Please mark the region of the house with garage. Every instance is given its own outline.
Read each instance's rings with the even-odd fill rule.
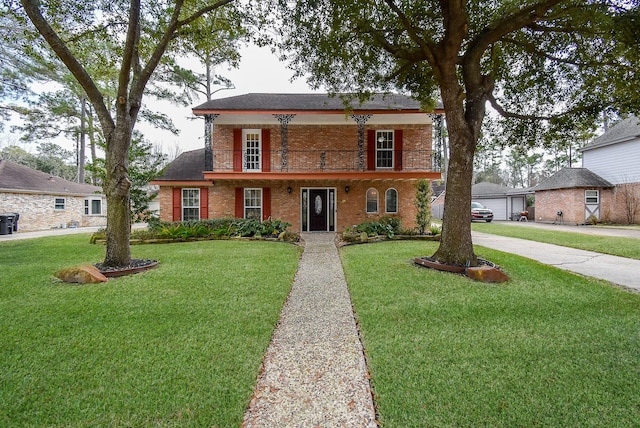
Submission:
[[[18,224],[19,230],[23,231],[56,228],[94,226],[106,226],[106,200],[100,187],[70,181],[6,160],[0,160],[0,213],[19,213]]]
[[[627,224],[640,222],[640,154],[640,120],[632,116],[621,121],[580,150],[582,154],[582,168],[564,168],[535,187],[536,207],[536,219],[540,221],[582,224],[598,221]]]
[[[472,185],[472,200],[478,202],[492,210],[494,215],[493,220],[519,220],[522,218],[521,213],[526,210],[531,208],[527,208],[527,196],[534,193],[532,189],[515,189],[499,184],[487,182],[482,182]],[[442,192],[439,196],[435,197],[432,203],[432,213],[434,218],[442,219],[444,210],[444,200],[446,196],[446,192]]]
[[[375,96],[372,100],[362,103],[322,94],[258,94],[254,93],[209,101],[193,109],[194,114],[204,119],[204,147],[181,154],[151,183],[159,186],[160,216],[163,221],[180,221],[228,217],[267,219],[271,217],[291,223],[293,231],[339,231],[365,221],[372,221],[388,215],[401,218],[403,228],[415,227],[416,208],[414,204],[417,180],[437,180],[441,174],[434,166],[434,153],[432,149],[432,114],[422,111],[417,101],[404,96],[393,94]]]

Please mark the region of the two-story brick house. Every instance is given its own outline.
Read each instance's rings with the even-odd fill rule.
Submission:
[[[415,227],[415,185],[418,179],[440,179],[440,172],[433,169],[432,132],[432,116],[420,110],[418,102],[404,96],[396,95],[379,96],[363,105],[354,101],[351,108],[345,109],[342,99],[324,94],[249,94],[210,101],[193,109],[194,114],[205,119],[205,148],[184,153],[174,160],[153,183],[160,186],[160,214],[162,220],[169,221],[230,217],[277,218],[292,224],[292,231],[340,231],[349,226],[391,215],[402,218],[403,227]]]

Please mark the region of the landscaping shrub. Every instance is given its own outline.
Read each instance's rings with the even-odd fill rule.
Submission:
[[[360,233],[365,233],[369,236],[386,236],[390,238],[399,233],[401,229],[401,219],[397,217],[385,216],[378,221],[364,222],[354,227],[353,232]]]
[[[164,222],[157,220],[153,220],[148,223],[147,229],[134,230],[131,234],[131,238],[143,241],[155,239],[169,239],[180,240],[194,238],[204,238],[221,239],[233,237],[256,237],[279,238],[287,229],[291,224],[278,220],[269,219],[262,222],[255,219],[223,218],[219,219],[210,219],[195,221],[173,222]],[[100,230],[91,236],[91,244],[106,238],[104,230]],[[297,242],[297,235],[290,232],[286,234],[287,242]]]

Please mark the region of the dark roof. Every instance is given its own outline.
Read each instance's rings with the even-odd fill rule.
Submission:
[[[562,169],[535,187],[535,191],[546,190],[564,189],[569,188],[605,188],[614,187],[611,183],[598,175],[585,168],[567,168]]]
[[[204,174],[203,176],[205,157],[205,149],[203,148],[182,153],[165,168],[161,176],[156,179],[159,180],[186,181],[197,180],[195,181],[200,181],[204,180]]]
[[[6,160],[0,160],[0,190],[23,191],[61,195],[88,195],[96,193],[102,193],[101,187],[73,182],[44,172],[35,170],[25,166]]]
[[[472,185],[472,195],[475,196],[502,195],[506,195],[509,188],[503,185],[487,182],[483,182]]]
[[[335,111],[345,112],[345,104],[341,97],[315,93],[307,94],[284,94],[262,93],[250,93],[242,95],[212,100],[193,108],[194,113],[207,110],[222,111]],[[421,103],[411,98],[403,95],[393,94],[377,94],[369,101],[362,104],[356,99],[350,102],[351,109],[361,111],[371,110],[375,111],[384,110],[397,111],[406,110],[419,111]]]
[[[620,143],[636,139],[640,139],[640,120],[636,117],[632,116],[623,120],[615,125],[601,136],[595,139],[589,144],[582,148],[581,151],[585,151],[608,145]]]

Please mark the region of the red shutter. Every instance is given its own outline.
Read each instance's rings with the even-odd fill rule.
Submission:
[[[262,191],[262,220],[264,221],[268,219],[271,215],[271,188],[263,188]]]
[[[367,130],[367,170],[376,170],[376,147],[375,134],[375,130]]]
[[[262,172],[269,172],[270,170],[271,157],[270,148],[270,129],[262,129]]]
[[[233,171],[242,171],[243,167],[242,166],[243,162],[242,143],[242,129],[234,128],[233,131]]]
[[[403,130],[394,130],[394,169],[397,171],[401,171],[403,168],[402,160],[403,162]]]
[[[200,219],[207,219],[209,218],[208,213],[208,188],[204,187],[200,189]]]
[[[244,218],[244,189],[242,188],[235,188],[235,217],[238,218]]]
[[[173,192],[172,205],[173,209],[172,212],[172,221],[181,221],[181,210],[182,188],[173,188]]]

